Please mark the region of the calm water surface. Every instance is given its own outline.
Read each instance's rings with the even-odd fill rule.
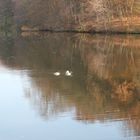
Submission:
[[[26,33],[22,33],[22,35],[17,37],[1,36],[0,43],[0,140],[94,140],[140,140],[140,36],[108,35],[100,35],[64,34],[50,33],[42,34],[36,33],[32,34]]]

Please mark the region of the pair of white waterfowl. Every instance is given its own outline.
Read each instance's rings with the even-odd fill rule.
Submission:
[[[65,76],[72,76],[72,71],[67,70],[65,73]],[[59,72],[55,72],[54,75],[56,76],[60,76],[62,74]]]

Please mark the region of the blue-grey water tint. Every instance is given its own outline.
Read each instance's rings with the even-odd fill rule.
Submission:
[[[136,140],[140,139],[140,44],[140,37],[138,36],[111,35],[105,36],[80,34],[54,33],[38,34],[40,33],[24,33],[20,36],[16,37],[1,36],[0,47],[0,140],[55,140],[105,140]]]

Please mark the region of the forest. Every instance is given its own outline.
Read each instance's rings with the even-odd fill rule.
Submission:
[[[0,0],[0,18],[1,16],[0,22],[1,28],[10,27],[11,23],[14,23],[14,27],[24,31],[33,30],[42,30],[63,31],[67,31],[88,32],[111,32],[134,33],[140,33],[140,0],[111,0],[113,1],[107,0],[66,0],[46,0],[48,1],[40,0],[4,0],[6,1]]]

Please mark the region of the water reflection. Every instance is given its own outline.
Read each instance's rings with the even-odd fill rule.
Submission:
[[[55,33],[49,33],[43,34],[35,33],[31,35],[30,33],[23,33],[21,37],[11,39],[3,37],[0,41],[0,63],[9,69],[22,70],[26,72],[30,80],[30,84],[25,89],[26,98],[32,103],[34,107],[44,119],[47,119],[58,116],[66,112],[74,111],[74,119],[78,121],[89,123],[94,123],[97,121],[104,122],[113,121],[111,122],[122,121],[124,125],[124,130],[130,134],[139,138],[140,134],[140,61],[140,36],[134,35],[126,35],[128,36],[120,35],[93,35],[69,34],[63,33],[59,34]],[[69,77],[65,75],[66,71],[72,71],[73,75]],[[55,72],[61,72],[59,76],[54,75]]]

